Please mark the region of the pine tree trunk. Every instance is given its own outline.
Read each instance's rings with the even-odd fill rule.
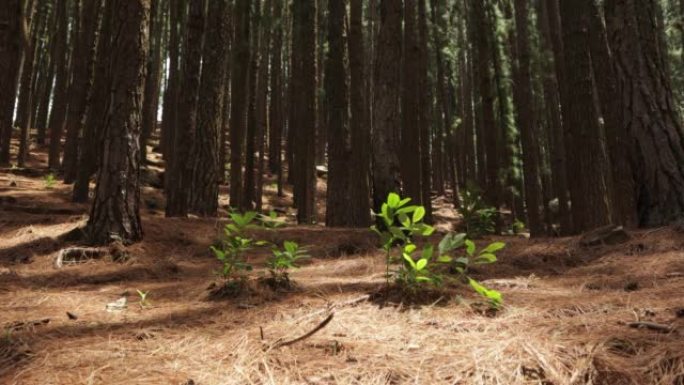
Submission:
[[[56,33],[53,37],[55,40],[52,53],[55,64],[55,81],[54,92],[51,111],[49,121],[49,129],[50,141],[48,159],[48,167],[56,171],[61,163],[60,158],[62,143],[61,143],[68,104],[68,76],[67,57],[68,19],[66,1],[57,1],[57,28]]]
[[[663,31],[658,21],[657,6],[654,0],[608,0],[605,5],[611,47],[615,54],[622,98],[623,126],[632,139],[625,149],[629,152],[633,167],[635,186],[634,190],[639,226],[661,226],[684,217],[684,132],[676,108],[666,64],[667,58],[660,48]]]
[[[233,53],[231,72],[231,102],[230,137],[230,206],[241,209],[245,207],[245,203],[243,199],[243,156],[245,144],[245,138],[247,111],[247,104],[249,93],[247,80],[250,51],[249,45],[250,37],[249,15],[251,2],[247,0],[236,0],[234,16],[235,23],[234,36],[232,47]]]
[[[243,189],[243,199],[245,206],[250,209],[254,209],[254,205],[256,190],[255,185],[256,181],[255,172],[256,160],[257,124],[257,102],[259,91],[258,74],[263,64],[261,58],[261,34],[263,23],[261,16],[261,7],[260,2],[254,2],[251,20],[252,39],[250,47],[250,58],[248,74],[248,80],[249,96],[245,152],[245,165]]]
[[[540,206],[542,197],[539,182],[539,143],[536,137],[533,105],[533,99],[531,79],[530,56],[528,24],[528,13],[527,0],[515,0],[515,10],[517,53],[516,90],[518,97],[514,98],[517,112],[517,124],[520,129],[523,152],[523,165],[525,196],[528,224],[531,236],[536,237],[544,234],[544,227],[540,211]]]
[[[30,27],[30,34],[25,41],[30,44],[24,47],[24,59],[21,77],[16,119],[21,131],[20,136],[20,145],[17,157],[17,162],[20,167],[25,167],[28,156],[30,141],[30,130],[33,124],[32,117],[32,108],[34,101],[34,97],[32,85],[36,76],[36,72],[37,68],[35,60],[38,53],[37,48],[41,26],[46,18],[46,6],[35,8],[35,3],[32,3],[35,9],[29,9],[30,15],[34,15],[27,22]]]
[[[192,179],[189,191],[189,203],[190,211],[201,216],[216,216],[218,208],[219,154],[219,138],[222,120],[225,84],[224,83],[226,67],[224,62],[228,37],[227,6],[228,0],[211,0],[209,4],[206,29],[208,32],[205,38],[199,98],[202,102],[198,104],[197,124],[192,155],[189,161],[192,163]]]
[[[378,211],[390,192],[399,192],[401,184],[399,159],[397,157],[400,145],[398,128],[402,126],[400,117],[397,113],[401,108],[401,47],[402,9],[401,2],[393,0],[380,0],[379,29],[374,59],[372,117],[373,121],[372,146],[373,208]]]
[[[598,94],[606,139],[608,157],[610,161],[611,181],[609,186],[612,222],[616,224],[632,227],[637,225],[636,201],[634,199],[634,184],[632,167],[629,154],[625,149],[629,147],[630,138],[623,128],[623,116],[622,101],[618,86],[618,81],[614,66],[614,60],[608,46],[607,35],[599,9],[594,0],[583,0],[586,4],[584,9],[590,14],[589,24],[591,59],[595,77],[596,89]]]
[[[150,137],[156,129],[157,125],[157,115],[159,104],[160,87],[162,75],[162,44],[165,20],[165,15],[162,0],[151,0],[150,22],[149,55],[147,66],[147,72],[143,105],[143,117],[141,137],[141,166],[145,168],[147,161],[147,145]]]
[[[108,111],[104,129],[105,135],[102,167],[98,176],[95,197],[86,229],[90,242],[98,244],[120,241],[126,244],[141,240],[143,235],[139,213],[140,188],[139,183],[140,158],[139,143],[145,68],[148,45],[147,25],[149,14],[149,0],[127,0],[114,2],[113,7],[112,30],[122,32],[113,39],[110,53],[111,79],[111,104],[116,107]]]
[[[40,67],[41,67],[37,81],[36,94],[36,101],[37,107],[35,115],[34,124],[37,129],[37,136],[36,141],[38,145],[44,145],[45,143],[48,120],[49,106],[53,88],[55,67],[51,48],[54,44],[53,39],[47,37],[54,36],[57,26],[56,10],[52,4],[47,3],[50,7],[50,12],[49,21],[46,21],[46,26],[43,38]]]
[[[559,234],[564,235],[571,232],[571,227],[568,221],[570,214],[568,204],[568,188],[565,143],[563,137],[563,126],[561,113],[558,74],[551,62],[547,60],[544,70],[543,81],[544,93],[549,121],[550,159],[554,190],[553,194],[558,201]],[[542,55],[553,58],[553,42],[550,28],[548,2],[540,1],[537,7],[537,24],[540,36]]]
[[[436,74],[436,102],[438,122],[435,125],[435,130],[433,150],[433,169],[432,188],[441,196],[445,195],[445,179],[444,158],[443,151],[445,147],[444,141],[451,129],[451,111],[448,100],[447,93],[447,84],[448,80],[445,74],[445,59],[443,54],[443,50],[447,45],[445,37],[447,33],[445,19],[445,0],[431,0],[431,19],[433,31],[433,44],[435,60]],[[448,146],[448,140],[446,140]]]
[[[368,126],[368,108],[365,66],[363,31],[363,11],[362,0],[351,0],[348,42],[350,78],[350,108],[351,160],[350,185],[350,219],[349,225],[353,227],[367,227],[370,223],[370,187],[369,183],[370,147],[370,130]]]
[[[293,55],[297,56],[292,72],[292,85],[294,98],[292,108],[297,110],[297,124],[291,128],[296,131],[297,139],[295,143],[295,164],[296,170],[294,188],[296,206],[298,210],[297,219],[300,224],[313,224],[316,218],[315,205],[316,179],[315,169],[316,143],[316,124],[317,120],[316,107],[317,92],[316,83],[316,6],[312,1],[307,2],[297,3],[293,11],[293,35],[299,44],[293,44]]]
[[[4,0],[0,6],[0,23],[4,28],[0,29],[0,91],[0,137],[0,164],[8,164],[10,159],[10,148],[12,136],[15,99],[22,57],[21,23],[22,17],[22,0]]]
[[[418,98],[417,102],[418,110],[418,126],[420,134],[420,156],[421,178],[421,201],[426,211],[425,220],[428,223],[432,223],[432,160],[431,154],[432,142],[432,133],[433,97],[431,91],[433,87],[430,83],[429,75],[428,46],[428,38],[426,7],[425,0],[418,0],[417,29],[417,44],[419,49],[418,72]]]
[[[161,148],[166,165],[167,171],[171,168],[174,159],[173,152],[178,115],[179,97],[180,91],[179,89],[182,75],[180,65],[180,49],[184,19],[184,13],[183,11],[185,2],[181,0],[168,0],[169,8],[169,25],[168,64],[169,62],[167,85],[164,95],[162,117]],[[165,181],[165,188],[168,187],[166,178]]]
[[[204,2],[198,0],[190,3],[187,24],[182,61],[183,75],[181,86],[182,93],[179,98],[179,108],[173,146],[171,150],[173,158],[165,176],[167,182],[166,197],[166,217],[185,217],[188,212],[188,198],[192,175],[192,164],[190,157],[194,142],[197,120],[197,108],[198,104],[204,27]]]
[[[107,1],[103,11],[96,43],[96,55],[92,90],[87,102],[88,107],[84,127],[82,149],[79,154],[76,180],[74,186],[72,198],[73,202],[84,202],[88,200],[90,180],[102,164],[102,153],[104,137],[104,128],[109,111],[111,107],[109,102],[110,98],[109,91],[111,76],[109,67],[110,53],[112,48],[111,33],[112,24],[110,21],[113,16],[114,8],[111,1]]]
[[[267,100],[270,70],[269,65],[269,52],[271,48],[271,32],[273,0],[267,0],[264,4],[263,15],[262,17],[263,23],[261,31],[262,36],[261,49],[261,65],[257,76],[258,88],[258,92],[256,104],[257,117],[256,122],[256,150],[258,154],[256,169],[255,186],[255,210],[261,211],[263,203],[263,178],[265,171],[265,156],[268,127],[268,111]]]
[[[78,40],[74,44],[71,62],[72,70],[72,81],[69,91],[69,102],[66,120],[66,139],[62,167],[64,171],[64,182],[68,184],[73,183],[77,174],[79,142],[87,105],[87,99],[92,87],[95,56],[95,44],[98,15],[100,11],[100,0],[82,0],[78,31]]]
[[[283,86],[282,57],[283,31],[284,18],[283,13],[283,5],[281,1],[274,1],[274,15],[272,23],[273,33],[273,45],[271,49],[271,75],[269,115],[269,169],[271,173],[278,175],[278,180],[282,179],[282,138],[284,122],[283,105]]]
[[[601,144],[601,134],[598,122],[598,115],[594,103],[591,61],[588,45],[589,41],[588,26],[589,16],[575,0],[561,0],[560,7],[562,18],[562,32],[565,66],[565,88],[568,93],[567,105],[563,105],[566,140],[572,159],[569,163],[568,179],[574,181],[570,185],[574,231],[581,232],[589,230],[608,224],[610,220],[608,207],[605,199],[607,192],[604,176],[606,161]]]
[[[325,83],[325,89],[327,112],[328,142],[328,178],[326,210],[326,226],[333,227],[345,227],[351,223],[350,207],[355,203],[350,200],[350,176],[354,171],[350,166],[350,154],[351,150],[349,145],[348,110],[346,73],[344,64],[345,52],[344,32],[345,14],[345,0],[328,0],[328,52],[326,64]]]
[[[492,61],[492,43],[489,38],[491,25],[488,20],[484,2],[480,0],[472,0],[472,21],[474,25],[474,37],[476,41],[476,50],[477,54],[473,66],[478,83],[481,126],[477,138],[482,154],[480,158],[485,162],[478,162],[484,175],[480,179],[485,182],[483,186],[487,203],[492,206],[499,208],[499,195],[500,185],[498,176],[499,170],[499,147],[500,135],[496,127],[494,117],[494,98],[490,65]]]

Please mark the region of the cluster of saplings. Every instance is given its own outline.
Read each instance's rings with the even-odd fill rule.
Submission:
[[[380,237],[381,247],[385,253],[387,286],[392,278],[398,288],[410,295],[415,295],[424,290],[441,287],[447,283],[462,283],[468,285],[488,300],[492,307],[498,308],[502,302],[501,292],[487,288],[469,276],[469,268],[474,265],[490,264],[497,261],[496,252],[505,247],[503,242],[494,242],[478,251],[474,242],[464,233],[447,233],[436,246],[429,242],[429,238],[434,232],[434,228],[423,221],[427,210],[422,206],[410,205],[411,198],[402,198],[397,194],[391,192],[376,215],[379,224],[370,228]],[[211,246],[211,250],[223,266],[216,273],[223,280],[222,293],[240,294],[244,290],[253,268],[245,253],[256,247],[271,247],[271,253],[266,263],[269,275],[260,279],[274,289],[290,289],[294,286],[289,274],[290,270],[297,268],[299,261],[310,256],[294,241],[285,241],[281,247],[266,240],[256,240],[248,234],[249,230],[258,228],[277,229],[285,225],[273,211],[268,216],[251,211],[244,213],[230,213],[230,221],[224,228],[225,237],[216,246]],[[414,240],[419,237],[424,238],[420,249]]]

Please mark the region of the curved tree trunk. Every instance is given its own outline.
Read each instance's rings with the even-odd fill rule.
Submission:
[[[56,74],[52,107],[49,120],[49,133],[50,139],[48,159],[48,167],[56,171],[61,164],[60,157],[62,144],[61,141],[67,112],[68,82],[67,51],[68,21],[66,1],[58,1],[56,6],[57,10],[57,29],[56,33],[53,37],[55,40],[52,53],[55,64],[55,76]]]

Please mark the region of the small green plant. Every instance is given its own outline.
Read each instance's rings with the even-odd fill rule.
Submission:
[[[271,257],[267,260],[267,267],[269,271],[271,282],[275,287],[291,287],[291,282],[289,276],[289,270],[298,268],[298,261],[306,258],[310,258],[310,256],[306,254],[306,250],[301,248],[297,243],[290,241],[285,241],[282,249],[273,248]]]
[[[434,228],[424,223],[425,207],[409,205],[410,198],[402,199],[398,194],[390,193],[386,201],[381,207],[381,212],[375,215],[381,220],[382,230],[376,225],[371,229],[379,235],[386,258],[386,268],[387,284],[392,275],[389,270],[396,261],[392,254],[396,247],[400,247],[400,265],[394,276],[397,283],[403,288],[415,293],[426,285],[442,286],[446,280],[469,284],[475,291],[489,300],[492,307],[498,308],[502,303],[502,296],[498,291],[489,289],[470,277],[467,272],[471,266],[497,262],[496,252],[505,247],[503,242],[495,242],[478,251],[474,242],[466,238],[466,234],[449,233],[435,246],[428,242],[420,251],[412,239],[417,236],[427,237],[434,233]],[[446,267],[447,273],[443,273]]]
[[[245,253],[255,247],[268,245],[267,241],[255,240],[248,235],[246,231],[259,227],[254,223],[258,216],[257,212],[249,211],[244,213],[232,212],[229,214],[230,222],[224,226],[224,237],[218,245],[213,245],[210,248],[214,255],[221,264],[221,268],[215,273],[226,281],[227,285],[239,291],[247,278],[247,273],[253,270],[252,266],[245,257]]]
[[[418,235],[425,236],[429,236],[434,232],[434,228],[424,223],[425,210],[422,206],[409,205],[411,198],[402,199],[397,193],[390,193],[386,201],[382,204],[380,213],[375,214],[381,221],[381,226],[375,225],[370,228],[381,238],[382,248],[385,252],[386,260],[386,277],[388,285],[391,276],[390,271],[390,266],[393,262],[391,253],[396,244],[400,243],[407,246],[413,243],[412,238]]]
[[[139,295],[140,300],[139,303],[141,308],[145,308],[149,306],[150,306],[150,304],[147,298],[149,293],[149,291],[146,291],[136,290],[138,295]]]
[[[271,229],[276,229],[281,228],[286,226],[286,223],[281,219],[279,219],[277,213],[274,211],[270,211],[268,215],[263,214],[259,214],[257,218],[260,223],[264,228]]]
[[[44,184],[46,189],[51,189],[55,186],[56,182],[56,178],[54,174],[52,173],[50,173],[43,177]]]
[[[465,231],[468,235],[475,238],[483,235],[496,233],[496,221],[498,212],[494,207],[490,207],[485,204],[481,197],[481,191],[475,186],[471,184],[467,187],[462,189],[459,197],[460,203],[460,208],[464,223]]]

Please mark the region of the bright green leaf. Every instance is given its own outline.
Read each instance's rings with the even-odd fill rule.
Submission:
[[[464,242],[466,247],[466,251],[469,256],[472,256],[474,253],[476,249],[476,247],[474,242],[470,240],[465,240]]]
[[[495,242],[490,244],[484,249],[480,252],[481,254],[490,253],[494,253],[504,248],[505,247],[505,243],[501,242]]]

